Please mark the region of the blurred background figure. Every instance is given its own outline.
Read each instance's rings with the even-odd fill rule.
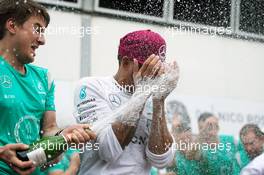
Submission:
[[[190,123],[190,118],[187,110],[185,106],[182,102],[175,100],[171,100],[166,103],[167,124],[168,123],[170,129],[176,143],[177,144],[173,146],[173,149],[177,149],[175,146],[180,144],[180,142],[186,145],[188,143],[192,140],[192,137]],[[182,162],[183,158],[184,160],[184,155],[187,149],[183,149],[181,154],[178,150],[176,151],[179,152],[175,154],[175,156],[173,164],[166,170],[159,170],[153,167],[151,173],[151,175],[172,175],[179,174],[178,170],[179,171],[185,172],[185,168],[182,166],[186,162]],[[179,161],[180,165],[176,165]],[[178,161],[176,160],[179,159]]]
[[[199,166],[199,162],[195,160],[195,157],[191,157],[189,153],[191,151],[188,146],[189,145],[194,141],[192,131],[190,125],[191,123],[189,115],[187,109],[183,103],[175,100],[174,100],[167,102],[167,107],[168,119],[169,119],[172,126],[171,125],[171,130],[173,137],[174,135],[175,142],[174,149],[176,149],[176,155],[175,153],[174,163],[167,170],[167,175],[175,174],[180,175],[185,175],[192,174],[196,175],[201,174],[201,170]]]
[[[246,124],[241,128],[240,133],[240,138],[242,143],[243,149],[241,149],[238,159],[238,161],[242,169],[241,174],[242,175],[259,175],[264,174],[264,163],[263,165],[264,157],[263,150],[264,138],[264,134],[262,130],[255,124]]]
[[[256,157],[263,153],[264,135],[264,134],[259,127],[255,124],[247,124],[243,126],[240,131],[240,138],[245,149],[248,155],[250,160],[252,160]]]
[[[52,167],[47,169],[44,173],[48,175],[76,175],[79,169],[80,164],[80,160],[79,153],[75,150],[69,149],[69,150],[65,152],[62,156],[61,160]]]
[[[211,175],[219,175],[223,174],[228,175],[234,175],[239,174],[239,166],[235,158],[237,150],[237,145],[238,145],[233,136],[222,135],[218,135],[219,130],[219,126],[218,119],[215,115],[211,113],[205,112],[200,115],[198,119],[199,134],[198,135],[198,141],[201,145],[208,144],[210,149],[206,150],[202,150],[202,157],[205,161],[201,168],[205,171],[204,174]]]
[[[181,102],[176,100],[171,100],[169,101],[168,101],[166,106],[167,114],[169,122],[170,123],[175,126],[178,124],[176,123],[175,125],[174,122],[180,121],[181,123],[185,123],[189,125],[190,125],[190,117],[187,110],[186,106]],[[177,121],[176,119],[177,117]]]
[[[174,148],[177,149],[175,156],[174,163],[169,169],[168,167],[168,173],[172,172],[178,175],[186,175],[190,174],[197,175],[202,175],[202,170],[200,166],[200,162],[198,159],[197,161],[195,156],[190,156],[191,148],[188,146],[192,143],[194,143],[193,135],[189,123],[186,123],[186,121],[182,121],[180,115],[175,114],[173,117],[172,124],[172,133],[174,137],[176,144]]]

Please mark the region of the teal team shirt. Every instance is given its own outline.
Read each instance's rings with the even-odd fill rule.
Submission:
[[[151,170],[150,175],[158,175],[158,169],[154,167],[152,167]]]
[[[0,146],[3,146],[10,143],[22,143],[29,144],[39,139],[40,138],[41,122],[45,111],[55,111],[54,98],[54,84],[51,80],[47,69],[42,68],[28,64],[29,65],[25,65],[26,74],[24,75],[15,70],[10,64],[5,61],[3,57],[0,56],[0,121],[1,125]],[[15,174],[4,162],[0,161],[0,174]]]
[[[191,160],[187,159],[180,151],[176,151],[175,160],[175,165],[167,169],[167,172],[174,172],[178,175],[203,175],[203,173],[201,167],[201,161]]]
[[[204,151],[203,154],[204,160],[205,160],[202,166],[203,171],[205,171],[204,174],[211,175],[239,175],[240,168],[237,162],[236,157],[236,153],[238,150],[237,146],[234,141],[234,138],[231,136],[230,136],[223,135],[219,136],[219,142],[223,145],[224,145],[221,149],[217,149],[216,152],[208,151]]]
[[[238,147],[238,152],[236,154],[236,158],[238,163],[240,167],[240,171],[241,170],[250,162],[250,159],[242,143],[241,142],[240,140]]]
[[[224,145],[221,149],[211,150],[203,150],[202,155],[202,159],[198,161],[196,160],[190,160],[185,157],[180,151],[177,151],[175,157],[175,165],[167,169],[168,172],[174,172],[178,175],[238,175],[242,167],[240,166],[237,160],[236,154],[241,155],[242,166],[244,166],[248,163],[248,159],[245,153],[241,148],[241,144],[236,145],[233,137],[231,136],[221,135],[219,138],[220,143]]]

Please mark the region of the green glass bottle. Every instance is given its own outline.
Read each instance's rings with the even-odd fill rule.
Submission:
[[[65,137],[61,135],[57,136],[52,136],[44,137],[41,139],[29,145],[29,149],[25,151],[18,151],[16,152],[17,156],[20,160],[25,161],[32,160],[35,165],[36,166],[40,166],[52,160],[53,160],[63,153],[63,152],[67,150],[68,146],[67,141]]]

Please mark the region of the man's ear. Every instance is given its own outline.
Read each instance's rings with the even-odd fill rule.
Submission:
[[[11,18],[7,20],[6,23],[5,28],[6,26],[6,30],[12,34],[15,34],[17,30],[17,25],[15,23],[14,19]]]

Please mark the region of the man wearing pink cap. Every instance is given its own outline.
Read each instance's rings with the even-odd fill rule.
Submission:
[[[135,111],[139,117],[134,126],[117,121],[104,128],[98,135],[96,142],[100,145],[98,150],[86,151],[81,155],[81,164],[79,174],[84,175],[125,175],[130,174],[145,175],[149,175],[151,167],[163,168],[169,165],[173,161],[174,155],[174,150],[172,149],[173,139],[167,128],[164,107],[164,100],[168,94],[158,97],[150,96],[143,107],[143,111]],[[110,115],[118,108],[131,100],[134,92],[134,88],[125,88],[135,86],[135,78],[139,77],[143,78],[160,76],[165,70],[165,61],[166,44],[164,39],[158,34],[149,30],[143,30],[130,33],[121,38],[118,53],[119,67],[114,77],[88,77],[81,79],[76,89],[74,101],[75,111],[75,117],[78,123],[89,123],[102,120],[102,118]],[[172,84],[178,84],[176,78]]]

